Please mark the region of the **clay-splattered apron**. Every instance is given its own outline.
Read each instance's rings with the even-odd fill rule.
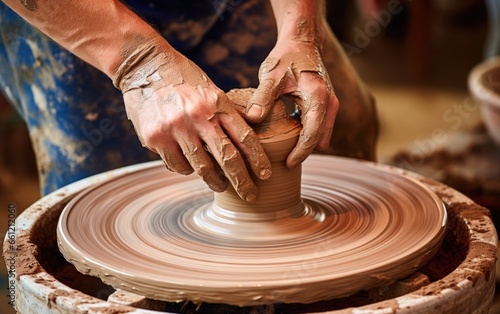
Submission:
[[[0,1],[0,89],[27,123],[37,159],[42,195],[82,178],[111,169],[158,158],[141,146],[131,124],[127,119],[120,91],[114,88],[109,78],[62,48],[28,24]],[[271,49],[275,41],[275,29],[274,20],[267,0],[227,0],[205,1],[196,0],[152,1],[129,0],[124,2],[152,25],[175,47],[200,66],[220,88],[226,91],[236,87],[258,86],[257,75],[258,67]]]

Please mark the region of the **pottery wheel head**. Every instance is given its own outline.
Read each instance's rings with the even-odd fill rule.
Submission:
[[[303,168],[287,169],[281,156],[272,160],[273,176],[269,181],[259,183],[259,199],[253,204],[242,202],[233,190],[214,195],[197,176],[182,176],[166,171],[159,162],[148,168],[117,177],[83,191],[68,204],[61,214],[57,230],[59,246],[62,253],[79,271],[98,277],[112,286],[158,300],[222,303],[244,306],[271,302],[308,303],[346,296],[361,290],[383,285],[408,276],[425,263],[438,249],[445,231],[446,211],[440,199],[424,185],[395,171],[348,159],[313,155],[304,162]],[[295,123],[283,138],[278,134],[279,142],[294,147],[298,130]],[[261,133],[276,137],[275,130],[265,127]],[[267,152],[281,146],[274,143],[264,148]]]

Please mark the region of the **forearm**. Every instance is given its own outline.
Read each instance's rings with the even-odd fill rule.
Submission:
[[[321,43],[324,37],[324,33],[321,26],[324,13],[324,0],[270,0],[276,20],[278,33],[278,40],[285,38],[291,38],[302,41],[308,41],[310,42],[317,41]]]
[[[153,28],[118,1],[110,0],[61,1],[57,0],[2,0],[22,17],[62,46],[111,77],[119,66],[127,56],[128,48],[144,40],[158,35]]]

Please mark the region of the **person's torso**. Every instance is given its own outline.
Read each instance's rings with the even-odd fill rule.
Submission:
[[[203,37],[217,21],[225,9],[229,0],[123,0],[122,2],[137,14],[143,18],[155,28],[177,49],[181,51],[188,50],[200,42]],[[238,0],[238,3],[244,1]]]

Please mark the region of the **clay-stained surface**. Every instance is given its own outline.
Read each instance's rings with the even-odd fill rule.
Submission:
[[[302,202],[292,209],[271,207],[258,213],[213,205],[213,193],[195,178],[169,175],[159,166],[119,177],[87,190],[72,200],[62,214],[58,230],[61,251],[81,272],[100,277],[105,283],[155,299],[248,305],[275,302],[297,302],[306,303],[351,295],[359,290],[389,283],[408,275],[429,260],[438,248],[445,230],[446,209],[438,197],[418,181],[359,162],[340,158],[312,156],[305,162],[302,183]],[[290,198],[286,191],[274,194],[278,205]]]

